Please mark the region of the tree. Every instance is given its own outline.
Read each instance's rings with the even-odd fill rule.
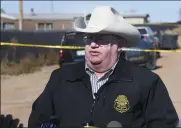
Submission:
[[[5,11],[2,7],[1,9],[1,13],[5,13]]]

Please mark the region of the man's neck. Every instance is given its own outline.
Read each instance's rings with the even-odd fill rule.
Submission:
[[[103,77],[104,76],[106,72],[101,73],[95,72],[96,76],[99,78]]]

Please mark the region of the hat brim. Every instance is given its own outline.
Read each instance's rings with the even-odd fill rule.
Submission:
[[[140,39],[140,34],[138,30],[132,25],[128,23],[124,20],[118,21],[113,24],[115,25],[107,26],[93,26],[89,27],[91,26],[86,26],[86,24],[83,17],[80,17],[76,19],[74,23],[74,29],[79,32],[86,33],[91,33],[108,34],[114,34],[119,36],[127,40],[127,45],[128,47],[132,47],[137,45],[141,38]]]

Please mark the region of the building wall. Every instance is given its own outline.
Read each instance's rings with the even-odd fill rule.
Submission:
[[[9,19],[3,18],[1,18],[1,23],[2,21],[5,22],[9,22],[14,21]]]
[[[14,24],[14,27],[17,28],[18,28],[17,24],[18,25],[16,22],[16,20],[13,20],[5,18],[1,18],[1,29],[3,29],[4,24]]]
[[[73,25],[73,20],[56,20],[58,21],[54,21],[53,24],[53,30],[66,29],[72,29]]]
[[[68,29],[72,29],[73,27],[73,20],[29,20],[25,19],[24,21],[23,19],[23,30],[37,31],[36,30],[36,24],[41,23],[52,23],[53,27],[52,30]],[[146,22],[144,18],[125,18],[129,23],[134,24],[142,24]],[[2,17],[1,22],[1,28],[2,26],[2,20],[4,24],[5,23],[14,23],[16,31],[17,29],[18,31],[19,25],[19,21],[17,20],[3,19]]]
[[[72,28],[72,21],[70,20],[49,20],[43,21],[45,20],[24,20],[23,23],[23,29],[26,30],[36,30],[36,27],[38,23],[52,23],[53,27],[52,30],[58,30],[63,29]]]
[[[72,20],[45,20],[47,21],[41,20],[32,20],[34,21],[30,20],[24,20],[23,23],[23,29],[26,30],[36,30],[36,27],[38,23],[52,23],[53,27],[52,30],[69,29],[73,28],[72,27]]]
[[[133,24],[144,24],[145,23],[145,19],[143,18],[126,18],[125,18],[127,22],[128,20],[128,23]]]
[[[72,29],[73,25],[73,20],[23,20],[23,30],[28,30],[35,31],[36,29],[36,24],[41,23],[52,23],[53,27],[52,30],[68,29]],[[19,26],[19,22],[18,20],[2,19],[1,20],[1,26],[2,28],[2,24],[5,23],[14,23],[15,29],[18,30]]]

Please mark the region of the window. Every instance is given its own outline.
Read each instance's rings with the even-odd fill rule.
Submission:
[[[38,30],[44,30],[44,23],[39,23],[38,26]]]
[[[62,45],[67,46],[85,46],[85,43],[82,37],[84,36],[80,33],[73,32],[69,32],[64,35],[66,36],[62,38],[65,38],[61,40],[64,41]]]
[[[153,35],[154,35],[152,30],[149,26],[148,28],[147,26],[148,34]]]
[[[51,30],[53,27],[52,23],[49,23],[45,24],[46,31],[47,30]]]
[[[41,31],[48,31],[52,30],[53,26],[53,24],[51,23],[38,23],[36,27],[36,30]]]
[[[141,33],[139,34],[147,34],[146,30],[144,29],[139,29],[137,30]]]
[[[2,29],[3,28],[5,30],[10,30],[15,29],[15,27],[14,23],[3,23]]]

